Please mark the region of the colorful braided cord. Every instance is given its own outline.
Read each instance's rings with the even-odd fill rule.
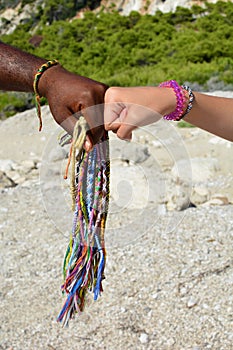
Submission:
[[[63,325],[68,325],[69,321],[77,313],[83,311],[85,303],[85,297],[88,290],[94,292],[94,300],[96,300],[103,290],[102,285],[102,281],[104,278],[104,270],[106,258],[106,253],[104,241],[104,233],[109,202],[109,174],[110,170],[108,137],[106,133],[102,140],[95,146],[91,152],[87,153],[83,149],[76,160],[75,189],[75,203],[73,224],[71,237],[64,260],[63,272],[65,281],[62,287],[63,292],[67,293],[67,298],[61,311],[58,317],[58,321],[63,321]]]
[[[41,96],[39,95],[38,88],[38,84],[42,74],[49,68],[55,65],[59,64],[60,63],[56,60],[50,60],[40,66],[35,75],[33,83],[33,87],[35,95],[36,109],[37,115],[39,119],[39,131],[41,131],[42,127],[41,108],[40,104],[40,100]]]

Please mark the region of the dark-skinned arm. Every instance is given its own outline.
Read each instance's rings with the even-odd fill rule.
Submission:
[[[107,86],[101,83],[88,78],[69,72],[59,64],[51,67],[44,72],[41,76],[38,83],[38,89],[39,95],[45,97],[48,101],[51,112],[56,122],[62,126],[67,131],[72,134],[74,125],[77,120],[75,116],[81,112],[86,119],[90,127],[85,145],[87,150],[93,146],[99,139],[102,135],[103,131],[103,108],[104,96]],[[36,72],[41,65],[47,62],[47,59],[40,58],[20,50],[4,43],[0,42],[0,90],[11,91],[33,92],[33,83]]]

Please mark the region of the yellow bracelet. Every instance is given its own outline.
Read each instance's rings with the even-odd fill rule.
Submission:
[[[38,68],[37,72],[35,75],[33,83],[33,87],[35,95],[36,110],[38,118],[39,118],[39,131],[41,131],[42,127],[41,109],[40,102],[41,96],[39,95],[38,88],[38,83],[40,78],[44,71],[53,66],[59,64],[58,60],[49,60]]]

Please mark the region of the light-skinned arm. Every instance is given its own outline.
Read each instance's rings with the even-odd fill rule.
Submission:
[[[176,98],[172,88],[150,87],[135,87],[131,88],[111,87],[106,91],[105,98],[105,111],[104,115],[105,121],[105,129],[115,131],[120,139],[131,139],[133,130],[138,127],[155,122],[160,119],[163,115],[168,114],[175,110],[176,106]],[[194,125],[211,133],[231,141],[233,141],[233,99],[212,96],[196,92],[194,92],[195,98],[192,109],[189,114],[185,116],[184,120]]]

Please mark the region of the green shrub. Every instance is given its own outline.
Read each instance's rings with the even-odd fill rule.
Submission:
[[[105,13],[102,9],[99,13],[85,12],[84,19],[74,19],[68,22],[67,18],[75,13],[77,6],[96,6],[98,1],[93,2],[87,1],[77,2],[61,0],[46,0],[28,22],[18,26],[12,34],[3,36],[2,40],[36,55],[50,59],[56,58],[69,70],[94,79],[102,81],[110,85],[130,86],[139,85],[156,85],[163,80],[175,79],[180,83],[188,81],[202,87],[203,89],[216,86],[229,87],[233,86],[233,48],[231,44],[233,37],[233,3],[220,1],[215,4],[205,4],[205,8],[194,6],[190,9],[177,8],[176,13],[164,13],[157,11],[155,15],[141,15],[134,11],[128,16],[122,16],[116,11]],[[41,43],[36,47],[29,43],[32,35],[40,35],[42,39]]]
[[[15,113],[24,111],[25,110],[34,106],[34,100],[32,96],[32,94],[28,94],[16,92],[5,92],[7,93],[0,92],[0,119],[4,119],[15,114]]]
[[[179,128],[191,128],[195,127],[195,126],[183,120],[182,120],[178,122],[177,125]]]

